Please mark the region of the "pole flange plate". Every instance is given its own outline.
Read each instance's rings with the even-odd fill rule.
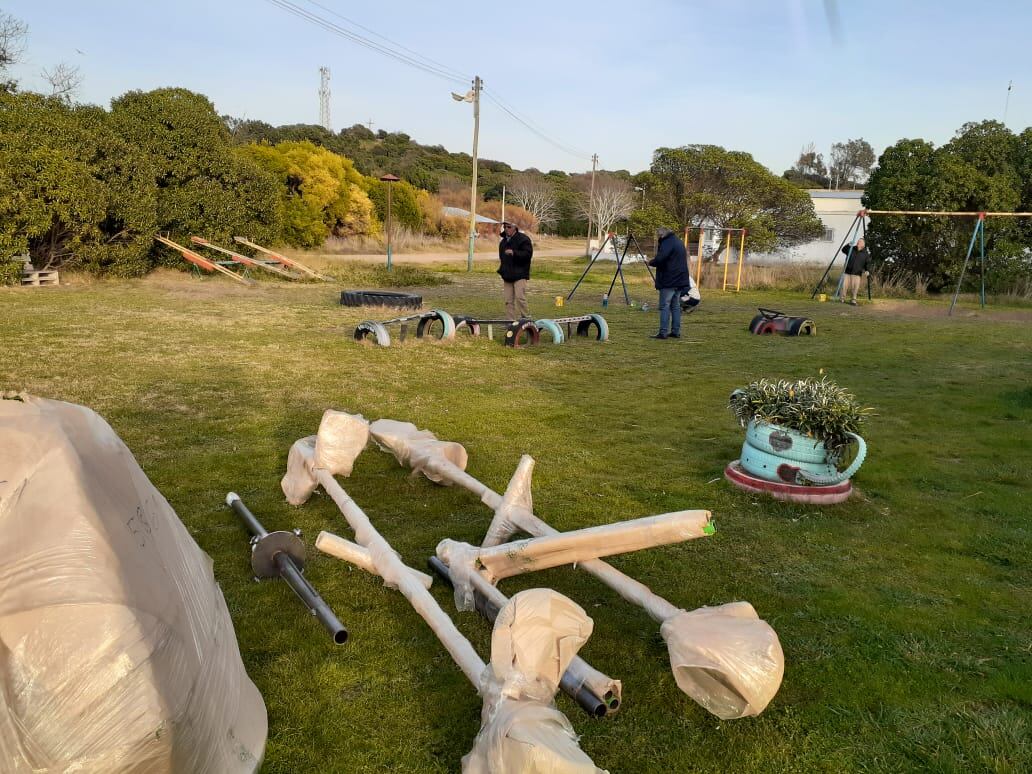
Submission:
[[[286,531],[276,531],[268,534],[256,541],[252,549],[251,566],[256,578],[280,577],[280,572],[275,561],[276,555],[282,552],[292,558],[299,571],[303,571],[306,558],[306,550],[303,541],[294,533]]]

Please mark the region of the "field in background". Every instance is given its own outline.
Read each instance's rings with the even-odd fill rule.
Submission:
[[[748,599],[779,633],[788,663],[782,690],[761,717],[722,723],[677,690],[656,624],[589,577],[568,567],[503,582],[504,591],[550,585],[582,604],[596,624],[582,656],[624,683],[625,705],[613,719],[591,720],[562,695],[558,700],[596,764],[615,772],[1032,771],[1032,671],[1028,619],[1032,598],[1029,447],[1032,440],[1032,337],[1028,307],[995,305],[982,312],[966,298],[952,319],[945,316],[948,299],[884,300],[857,308],[809,301],[810,279],[799,277],[797,289],[726,294],[704,287],[702,307],[685,321],[682,341],[653,341],[655,295],[639,266],[628,268],[634,308],[613,299],[606,313],[612,340],[511,350],[483,339],[461,338],[450,344],[412,340],[386,350],[357,344],[350,337],[359,320],[392,313],[339,307],[339,290],[387,282],[416,283],[428,306],[483,316],[501,313],[500,282],[487,262],[468,275],[456,261],[439,270],[408,267],[389,278],[375,266],[333,265],[340,283],[301,285],[263,282],[253,289],[166,272],[134,282],[99,281],[54,289],[0,289],[0,387],[88,405],[108,419],[214,563],[249,673],[263,693],[271,722],[265,772],[454,772],[479,728],[480,699],[406,601],[379,581],[312,552],[308,576],[352,632],[348,645],[335,647],[283,584],[252,582],[246,532],[222,501],[235,489],[270,530],[300,526],[309,545],[322,528],[351,536],[335,505],[322,495],[297,510],[285,504],[279,485],[290,443],[314,432],[326,407],[414,422],[468,448],[470,473],[500,491],[524,452],[536,457],[534,509],[563,530],[696,506],[713,510],[718,532],[709,538],[613,559],[613,563],[686,609]],[[823,508],[778,503],[734,490],[721,478],[724,465],[737,456],[743,436],[725,407],[730,390],[757,377],[815,377],[822,371],[876,410],[865,433],[870,451],[849,503]],[[392,458],[370,446],[343,485],[410,565],[421,568],[442,537],[480,542],[491,515],[472,495],[410,477]],[[575,298],[559,310],[552,299],[567,292],[586,264],[559,260],[537,262],[529,294],[536,317],[597,311],[613,266],[595,268]],[[814,318],[816,338],[760,338],[745,332],[758,305]],[[476,614],[453,614],[480,653],[487,655],[491,630]],[[451,592],[435,584],[433,593],[451,613]]]

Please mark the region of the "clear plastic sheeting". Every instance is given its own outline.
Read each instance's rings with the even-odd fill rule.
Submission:
[[[315,454],[316,436],[312,435],[298,440],[292,445],[288,454],[287,470],[281,482],[281,487],[289,504],[297,506],[303,504],[308,500],[318,487],[318,482],[309,467],[308,460]]]
[[[437,472],[435,462],[442,459],[450,463],[460,471],[464,471],[467,463],[467,454],[465,449],[460,443],[440,441],[432,432],[418,429],[414,424],[386,419],[379,419],[370,424],[369,430],[374,440],[381,449],[392,453],[401,465],[410,467],[414,473],[421,473],[435,483],[450,485],[452,482]]]
[[[759,715],[779,689],[784,674],[784,655],[777,635],[769,624],[759,618],[753,607],[747,602],[735,602],[716,607],[704,607],[688,612],[683,612],[661,624],[661,633],[668,646],[673,674],[679,687],[706,710],[724,720]]]
[[[551,589],[532,589],[514,595],[497,615],[492,635],[490,663],[484,671],[481,689],[484,700],[481,729],[469,754],[462,759],[465,774],[604,774],[578,746],[576,736],[569,722],[552,704],[561,677],[581,647],[591,635],[593,623],[580,606]]]
[[[354,415],[341,411],[326,409],[321,420],[315,445],[315,466],[326,470],[332,475],[350,476],[354,462],[367,444],[369,435],[369,424],[361,415]]]
[[[256,771],[260,764],[268,731],[264,701],[244,670],[227,606],[214,579],[211,563],[109,425],[93,411],[71,404],[22,396],[20,400],[0,400],[0,612],[0,770],[8,774],[35,772],[234,773]]]

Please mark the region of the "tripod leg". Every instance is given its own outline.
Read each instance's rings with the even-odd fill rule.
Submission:
[[[861,215],[859,213],[856,218],[847,231],[845,236],[834,254],[825,271],[815,287],[811,295],[811,299],[815,298],[817,294],[821,289],[832,268],[837,260],[842,248],[848,240],[850,234],[856,227],[857,221],[861,219]]]
[[[581,283],[587,275],[610,239],[608,235],[596,253],[592,258],[585,270],[566,298],[567,301],[571,299]]]

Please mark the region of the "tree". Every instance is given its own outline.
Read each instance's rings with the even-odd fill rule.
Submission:
[[[13,92],[16,88],[16,83],[12,80],[3,80],[6,70],[13,64],[17,63],[23,54],[28,31],[28,26],[10,14],[0,11],[0,91]]]
[[[656,181],[655,198],[676,221],[670,227],[679,229],[689,225],[748,229],[748,247],[755,252],[767,252],[812,240],[823,234],[823,225],[817,217],[809,194],[784,179],[776,176],[746,153],[709,145],[691,145],[678,148],[659,148],[654,152],[651,171]],[[718,248],[713,260],[721,253]]]
[[[281,232],[282,204],[278,180],[245,155],[235,152],[230,143],[228,130],[206,97],[182,88],[167,88],[147,92],[131,91],[112,101],[111,124],[125,141],[141,149],[153,162],[157,201],[158,228],[184,239],[196,234],[214,240],[230,240],[234,235],[245,234],[258,241],[276,239]],[[173,259],[165,250],[162,259]],[[181,266],[181,261],[174,257],[173,263]]]
[[[47,81],[51,88],[50,96],[62,99],[67,102],[71,102],[82,83],[82,78],[79,68],[62,62],[50,70],[42,70],[42,77]]]
[[[867,184],[863,204],[872,209],[979,212],[984,211],[1014,211],[1023,204],[1028,181],[1023,141],[996,121],[965,124],[950,142],[938,149],[924,140],[902,140],[885,150]],[[882,272],[912,279],[919,278],[933,291],[948,289],[956,282],[971,236],[975,219],[909,216],[879,216],[873,219],[868,232],[872,253]],[[1003,289],[1019,276],[1029,277],[1029,225],[1014,219],[993,219],[984,232],[991,271],[985,280],[990,291]],[[980,281],[975,273],[971,282]]]
[[[845,185],[855,188],[857,184],[861,183],[866,180],[875,162],[876,158],[873,148],[868,142],[860,138],[833,144],[830,156],[830,176],[833,187],[837,189]]]
[[[590,216],[596,230],[596,236],[600,242],[616,222],[627,218],[635,211],[638,200],[634,192],[632,184],[626,178],[610,173],[597,173],[593,197],[589,189],[582,190],[578,208],[581,215],[586,217]]]
[[[784,172],[783,177],[796,185],[806,188],[827,188],[829,184],[828,171],[824,161],[823,155],[817,152],[815,143],[811,142],[803,147],[795,165],[791,169]]]
[[[510,178],[507,188],[507,196],[516,205],[529,212],[540,225],[544,226],[554,223],[558,217],[557,196],[554,186],[540,173],[533,174],[523,173]]]

